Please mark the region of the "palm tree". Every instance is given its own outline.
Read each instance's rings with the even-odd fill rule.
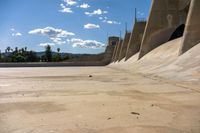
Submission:
[[[15,52],[18,53],[19,51],[18,52],[18,47],[15,47]]]
[[[0,62],[2,57],[1,51],[0,49]]]
[[[47,62],[51,62],[52,60],[52,52],[50,44],[49,46],[48,44],[45,48],[45,54],[46,60]]]
[[[57,52],[60,53],[60,48],[57,48]]]
[[[62,49],[58,48],[57,49],[57,53],[54,57],[54,60],[58,62],[59,61],[61,61],[61,57],[60,50]]]
[[[6,49],[6,54],[8,52],[9,53],[11,49],[11,47],[9,45]]]
[[[25,48],[23,48],[20,50],[22,54],[23,53],[25,52]]]

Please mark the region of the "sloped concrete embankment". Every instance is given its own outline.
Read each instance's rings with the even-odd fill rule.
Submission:
[[[167,79],[167,81],[174,82],[181,81],[179,84],[190,83],[190,87],[196,84],[199,89],[200,73],[200,58],[199,54],[200,46],[200,41],[199,32],[200,34],[199,25],[200,19],[199,14],[200,8],[199,10],[200,0],[190,0],[192,1],[184,0],[175,0],[177,1],[165,0],[162,1],[158,0],[153,0],[150,15],[148,19],[147,23],[141,44],[139,53],[134,53],[130,59],[126,61],[123,60],[117,63],[113,63],[108,66],[118,69],[121,69],[130,73],[138,73],[142,74],[151,78],[156,78],[158,81],[161,78]]]
[[[200,80],[200,58],[199,54],[200,48],[200,44],[197,45],[188,51],[184,54],[180,56],[177,55],[179,55],[179,51],[182,41],[183,38],[180,38],[176,39],[161,45],[144,56],[142,59],[138,60],[139,53],[138,53],[133,56],[128,60],[126,62],[122,61],[118,63],[113,63],[108,66],[114,68],[119,69],[123,69],[130,72],[136,73],[151,74],[171,80],[188,81],[188,82],[192,81],[199,82]]]

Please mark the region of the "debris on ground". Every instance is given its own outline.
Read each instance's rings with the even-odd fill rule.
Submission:
[[[111,118],[106,119],[109,120],[111,120]]]
[[[141,115],[139,113],[135,112],[131,112],[131,114],[136,115]]]

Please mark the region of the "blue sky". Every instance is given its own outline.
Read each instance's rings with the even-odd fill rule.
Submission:
[[[29,50],[30,49],[36,51],[44,51],[44,46],[48,44],[52,46],[53,49],[61,48],[61,52],[78,53],[100,53],[104,51],[107,43],[107,35],[112,36],[114,35],[119,36],[119,32],[122,31],[122,35],[124,35],[125,27],[125,23],[129,24],[128,25],[128,29],[131,30],[133,26],[134,13],[134,9],[137,8],[137,16],[140,18],[147,18],[149,13],[149,9],[151,4],[151,0],[0,0],[0,48],[3,52],[7,46],[16,47],[23,47],[27,46]]]

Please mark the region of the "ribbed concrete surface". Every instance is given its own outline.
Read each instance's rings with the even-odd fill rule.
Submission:
[[[139,52],[141,44],[142,39],[144,32],[146,24],[146,22],[135,22],[135,24],[132,32],[131,35],[128,45],[126,53],[126,60],[127,60],[132,56],[138,52]]]
[[[124,40],[122,44],[122,47],[121,47],[118,60],[121,61],[124,57],[125,59],[126,53],[126,52],[130,38],[131,34],[132,33],[128,32],[125,34]]]
[[[115,58],[117,51],[118,43],[120,42],[118,42],[114,49],[114,50],[112,58],[112,62],[116,61],[115,60]]]
[[[200,42],[200,0],[192,0],[191,3],[189,14],[187,20],[186,26],[184,34],[183,42],[182,46],[180,50],[180,54],[182,54]]]
[[[120,51],[122,47],[123,40],[121,39],[118,44],[116,54],[114,60],[114,62],[117,62],[119,58]]]
[[[157,66],[163,67],[168,65],[174,61],[178,58],[178,54],[180,46],[182,39],[183,38],[179,38],[179,39],[174,40],[167,43],[163,44],[150,52],[144,56],[141,60],[137,60],[139,53],[138,53],[133,56],[128,60],[124,63],[121,63],[121,66],[122,64],[124,68],[131,69],[137,69],[137,71],[148,72],[146,73],[150,72],[155,69],[159,67]],[[120,63],[116,63],[116,67],[118,64]],[[127,67],[124,67],[125,66]]]
[[[142,46],[140,50],[139,58],[141,58],[149,52],[155,48],[168,41],[171,37],[171,36],[176,29],[176,28],[185,23],[187,15],[187,12],[183,11],[179,11],[178,6],[179,8],[179,0],[153,0],[153,1],[150,14],[145,31],[142,43]]]
[[[114,63],[109,66],[118,68],[122,69],[125,69],[126,71],[143,73],[146,74],[151,74],[159,76],[165,78],[173,80],[188,81],[200,81],[200,58],[199,54],[200,48],[200,44],[197,45],[181,56],[178,56],[180,47],[182,41],[182,37],[177,39],[163,44],[150,52],[144,56],[141,60],[137,61],[138,55],[138,53],[133,56],[128,60],[126,62],[120,63]]]

